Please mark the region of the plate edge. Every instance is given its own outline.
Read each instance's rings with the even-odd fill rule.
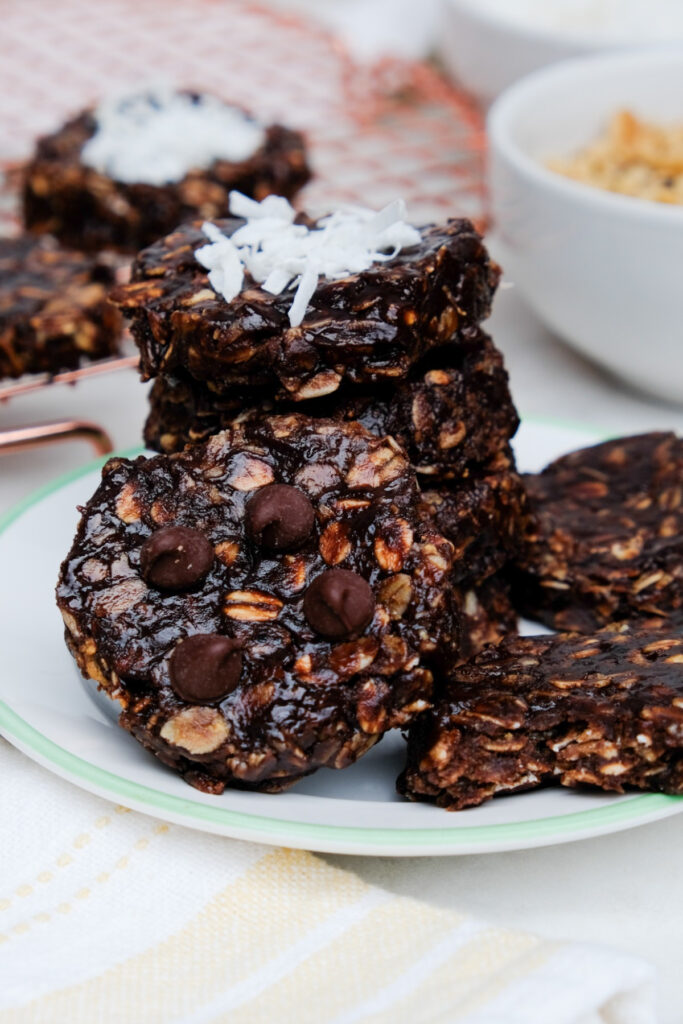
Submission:
[[[41,763],[54,766],[56,771],[72,781],[124,802],[128,799],[155,816],[170,812],[181,822],[238,829],[242,835],[254,834],[253,841],[289,842],[295,837],[297,844],[309,840],[335,845],[334,849],[371,846],[380,854],[388,853],[388,847],[398,847],[408,855],[418,855],[418,851],[436,853],[445,846],[452,852],[462,847],[462,852],[473,852],[473,845],[480,852],[495,852],[527,845],[545,845],[555,842],[584,838],[602,829],[644,823],[652,816],[665,816],[683,810],[683,798],[658,794],[637,794],[625,802],[559,816],[495,825],[464,826],[457,830],[441,828],[417,829],[375,828],[317,824],[262,816],[200,804],[121,778],[67,751],[35,729],[4,702],[0,700],[0,731],[8,740]]]

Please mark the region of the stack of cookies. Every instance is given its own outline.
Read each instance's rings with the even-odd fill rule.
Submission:
[[[145,376],[155,378],[145,436],[157,457],[109,461],[100,488],[85,507],[75,542],[61,569],[57,595],[69,646],[83,672],[123,705],[121,724],[160,759],[202,790],[219,793],[226,784],[278,791],[321,766],[343,768],[367,751],[389,729],[408,725],[433,702],[435,677],[516,626],[501,570],[520,542],[526,505],[509,444],[518,422],[501,357],[479,324],[488,315],[499,274],[471,223],[462,219],[418,230],[405,223],[401,203],[380,212],[338,213],[317,222],[296,213],[281,196],[258,203],[237,195],[230,220],[188,222],[137,256],[130,283],[114,290],[112,298],[128,317]]]
[[[149,447],[163,453],[177,452],[238,424],[291,413],[360,424],[379,437],[391,435],[406,453],[420,487],[424,511],[454,547],[453,589],[462,620],[461,655],[463,659],[514,627],[515,619],[500,572],[518,544],[526,503],[509,444],[518,424],[501,355],[479,324],[488,315],[499,274],[476,231],[467,220],[452,220],[444,225],[409,230],[407,246],[358,272],[317,280],[300,323],[291,323],[292,290],[272,293],[248,275],[239,292],[227,303],[204,264],[207,238],[201,222],[188,223],[137,256],[130,284],[117,290],[113,297],[131,321],[131,330],[140,350],[143,374],[154,379],[144,437]],[[216,222],[223,238],[242,238],[263,224],[263,209],[237,201],[244,216]],[[332,218],[316,222],[300,216],[294,226],[321,235]],[[329,554],[329,565],[344,564],[344,549]],[[287,212],[266,202],[260,206],[284,216]],[[258,256],[272,240],[262,241]]]

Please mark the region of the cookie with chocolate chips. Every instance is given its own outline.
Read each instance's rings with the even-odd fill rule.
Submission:
[[[459,612],[451,591],[452,548],[425,515],[405,451],[390,437],[375,437],[357,423],[344,424],[292,415],[241,424],[177,455],[108,461],[100,486],[85,507],[72,548],[61,568],[56,598],[65,622],[67,643],[83,672],[122,704],[121,725],[194,786],[216,793],[230,784],[276,791],[322,766],[343,768],[372,747],[386,730],[405,724],[429,702],[434,664],[457,653]]]

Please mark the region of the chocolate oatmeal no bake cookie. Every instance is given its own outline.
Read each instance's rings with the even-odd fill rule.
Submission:
[[[85,507],[74,544],[61,569],[56,597],[65,621],[67,642],[82,671],[122,703],[121,724],[163,761],[197,787],[217,793],[227,784],[277,790],[322,766],[342,768],[366,752],[386,730],[405,723],[426,706],[432,689],[432,666],[458,648],[458,614],[449,589],[452,549],[422,513],[417,487],[404,452],[393,439],[374,437],[358,425],[288,416],[247,423],[175,456],[109,460],[97,492]]]
[[[524,476],[532,514],[531,527],[515,568],[515,598],[521,612],[556,629],[590,632],[609,622],[632,617],[683,614],[683,441],[670,433],[653,433],[619,439],[571,453],[550,464],[541,474]]]
[[[434,707],[421,715],[409,733],[407,768],[398,781],[399,791],[411,799],[432,801],[451,811],[477,805],[498,794],[519,792],[552,783],[566,786],[591,785],[618,794],[631,787],[683,795],[683,632],[658,619],[639,624],[616,624],[589,636],[569,635],[507,638],[452,673],[437,695]]]
[[[110,248],[133,253],[171,231],[184,220],[197,216],[212,218],[227,214],[230,190],[236,189],[258,200],[274,193],[292,198],[310,178],[304,139],[300,133],[279,125],[264,126],[262,140],[253,153],[240,159],[213,159],[208,165],[191,168],[180,179],[161,183],[121,180],[84,162],[83,151],[97,131],[97,110],[86,110],[55,132],[40,139],[34,156],[24,171],[23,206],[25,226],[34,233],[50,232],[65,244],[91,251]],[[199,104],[205,98],[196,94],[180,93]],[[125,135],[120,141],[123,154],[129,141]]]
[[[300,326],[290,325],[291,292],[271,294],[246,276],[244,288],[229,303],[210,286],[207,272],[194,255],[207,241],[199,222],[185,225],[139,254],[134,264],[131,283],[115,290],[112,297],[131,320],[131,330],[141,353],[142,371],[148,377],[186,371],[193,379],[221,389],[235,386],[266,387],[270,394],[301,402],[336,392],[344,381],[353,385],[395,383],[406,378],[411,368],[432,348],[456,340],[463,329],[475,326],[488,315],[500,269],[490,260],[481,239],[468,220],[450,220],[446,225],[422,228],[421,243],[365,270],[337,280],[320,279]],[[234,218],[216,222],[217,228],[230,237],[245,221]]]
[[[81,253],[61,248],[51,239],[22,238],[0,238],[0,378],[16,378],[26,373],[52,373],[75,368],[84,360],[112,355],[117,352],[121,329],[121,316],[107,298],[108,287],[113,283],[113,271],[105,264]]]
[[[297,405],[287,400],[275,400],[261,389],[247,387],[222,389],[192,379],[185,371],[155,379],[150,395],[150,412],[145,427],[145,442],[154,450],[167,452],[180,451],[187,443],[197,443],[243,419],[304,409],[310,415],[357,421],[380,437],[391,433],[407,451],[414,469],[427,483],[459,478],[470,466],[485,463],[506,446],[518,427],[518,417],[510,394],[502,357],[488,336],[478,329],[465,332],[457,344],[433,351],[432,357],[414,367],[405,381],[373,388],[343,385],[331,396]]]

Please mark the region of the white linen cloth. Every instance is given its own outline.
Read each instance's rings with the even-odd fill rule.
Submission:
[[[56,778],[0,739],[0,803],[3,825],[0,907],[0,1024],[387,1024],[655,1024],[653,970],[637,958],[586,944],[550,942],[526,933],[510,931],[381,890],[311,854],[229,840],[179,827],[113,805]]]

